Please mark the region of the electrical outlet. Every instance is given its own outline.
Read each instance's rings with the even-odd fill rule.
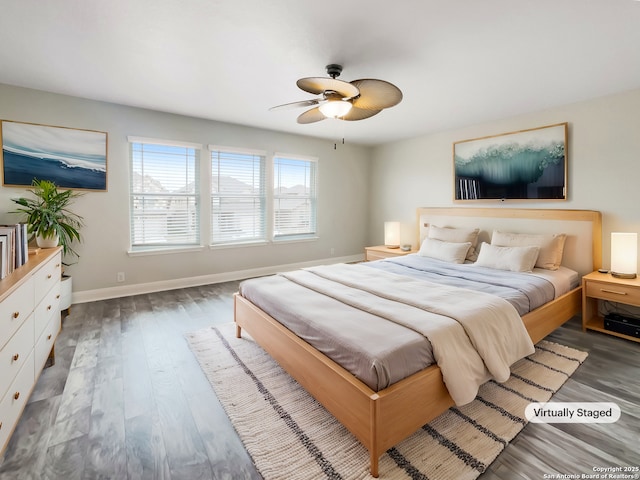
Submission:
[[[125,273],[123,272],[118,272],[117,275],[116,281],[119,282],[124,282],[125,280]]]

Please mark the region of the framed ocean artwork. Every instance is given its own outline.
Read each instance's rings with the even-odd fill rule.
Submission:
[[[454,201],[477,200],[567,200],[567,123],[565,123],[491,136],[455,142],[453,146],[454,180]]]
[[[4,186],[27,187],[31,186],[34,179],[49,180],[55,183],[59,188],[107,191],[107,133],[103,132],[18,122],[2,120],[0,134],[2,146],[1,156],[3,181]]]

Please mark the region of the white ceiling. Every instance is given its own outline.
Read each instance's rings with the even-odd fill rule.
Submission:
[[[323,0],[0,0],[0,83],[276,130],[372,145],[539,110],[640,87],[640,0]],[[392,82],[404,92],[403,102],[371,118],[355,122],[330,120],[308,125],[297,125],[295,117],[305,109],[269,112],[271,106],[315,97],[295,87],[298,77],[325,76],[325,65],[338,62],[345,67],[340,79],[377,78]]]

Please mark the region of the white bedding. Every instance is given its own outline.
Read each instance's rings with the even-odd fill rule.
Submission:
[[[556,288],[553,282],[548,279],[550,275],[543,277],[544,273],[535,276],[530,272],[516,272],[480,266],[473,264],[456,264],[436,259],[410,254],[410,255],[363,263],[369,268],[390,272],[436,283],[448,285],[492,294],[508,301],[515,307],[521,316],[552,300],[557,297]],[[560,288],[563,282],[556,280]],[[559,274],[558,279],[563,278]]]
[[[506,272],[470,265],[455,265],[414,255],[407,256],[355,265],[343,265],[332,268],[357,271],[362,278],[359,285],[344,285],[352,280],[338,281],[338,292],[327,295],[314,290],[303,278],[318,277],[324,282],[330,282],[316,274],[330,267],[315,267],[315,274],[310,271],[294,272],[247,280],[240,284],[240,294],[354,375],[376,392],[437,362],[443,372],[448,371],[447,387],[456,392],[455,402],[460,403],[472,398],[473,392],[465,386],[450,385],[457,369],[467,369],[473,379],[468,383],[474,388],[492,376],[498,380],[508,374],[509,361],[502,361],[502,365],[486,368],[485,363],[493,362],[487,348],[479,357],[476,366],[457,367],[455,357],[441,356],[442,347],[432,345],[432,340],[441,334],[431,332],[431,326],[407,324],[408,320],[425,316],[421,305],[438,286],[444,285],[447,292],[455,292],[439,311],[430,310],[425,314],[437,324],[443,323],[441,316],[452,317],[458,307],[475,313],[476,307],[467,297],[490,297],[510,303],[520,316],[562,295],[578,284],[578,273],[562,267],[556,271],[534,269],[534,273]],[[480,334],[500,338],[506,345],[513,341],[508,328],[496,328],[479,319]],[[462,330],[460,339],[455,340],[443,349],[457,352],[460,348],[456,342],[468,343],[475,333],[473,327],[468,331],[455,321],[457,326],[447,328]],[[520,346],[521,333],[525,332],[529,349],[530,341],[520,317],[516,316],[517,332],[514,337]],[[380,283],[373,292],[372,285],[383,278],[394,278],[390,285]],[[453,305],[453,310],[446,310],[447,305]]]
[[[314,291],[331,297],[358,309],[374,314],[418,332],[430,340],[436,362],[442,371],[443,379],[454,402],[458,405],[469,403],[476,397],[479,386],[491,377],[502,383],[510,377],[510,365],[535,351],[530,338],[515,308],[508,301],[486,293],[437,284],[382,271],[372,277],[370,268],[360,265],[337,264],[306,269],[282,274],[287,279]]]
[[[567,293],[571,290],[579,286],[580,280],[579,273],[564,266],[560,266],[558,270],[553,271],[539,268],[534,268],[531,274],[545,279],[553,284],[555,291],[555,299]]]

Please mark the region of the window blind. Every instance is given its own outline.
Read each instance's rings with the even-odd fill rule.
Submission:
[[[274,172],[274,239],[298,238],[316,235],[317,185],[317,161],[310,159],[294,158],[281,155],[276,155],[273,160]]]
[[[199,245],[199,149],[197,145],[159,141],[155,143],[151,140],[136,139],[130,143],[131,171],[131,244],[134,249],[156,248],[195,245]]]
[[[261,152],[220,147],[211,147],[211,210],[212,214],[211,223],[211,245],[218,245],[262,241],[266,241],[266,207],[265,170],[265,153]]]

